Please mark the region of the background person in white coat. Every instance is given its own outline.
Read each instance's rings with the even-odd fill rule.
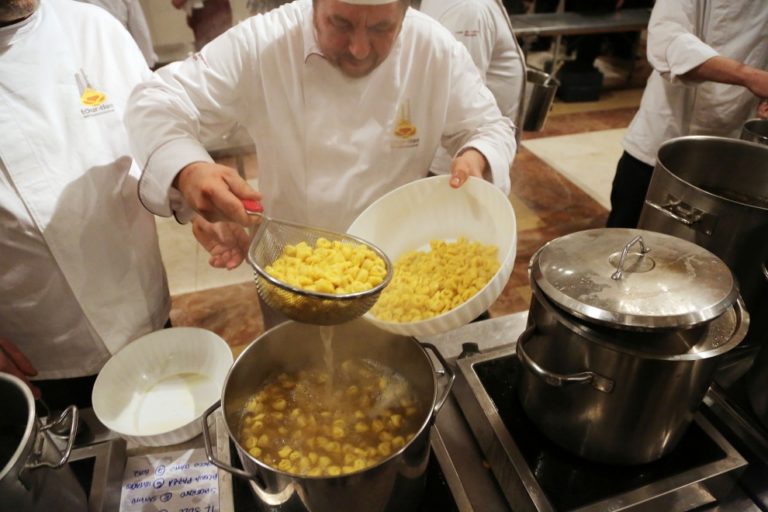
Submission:
[[[139,190],[144,204],[155,214],[189,219],[198,211],[209,221],[229,220],[246,226],[250,221],[240,199],[261,199],[269,216],[344,232],[357,215],[379,196],[409,181],[426,176],[437,147],[442,144],[457,156],[452,163],[452,186],[458,187],[470,176],[484,177],[509,192],[509,167],[516,148],[512,123],[502,115],[466,49],[438,22],[408,7],[407,0],[300,0],[246,20],[207,45],[195,56],[156,71],[154,79],[139,86],[131,97],[126,119],[134,153],[144,168]],[[200,141],[206,131],[226,132],[235,122],[246,128],[254,141],[259,159],[259,192],[253,191],[233,169],[213,163]],[[212,265],[230,267],[242,262],[243,247],[231,247],[224,257],[212,259]],[[195,231],[214,256],[226,247],[215,235],[205,241],[204,227]]]
[[[0,0],[0,370],[28,379],[40,387],[45,401],[52,407],[90,403],[90,389],[96,375],[110,356],[136,337],[164,327],[170,311],[170,297],[159,250],[154,218],[139,203],[137,191],[139,168],[132,162],[122,117],[130,89],[151,74],[131,35],[109,14],[96,6],[65,0]]]
[[[657,152],[662,143],[676,137],[688,135],[712,135],[738,137],[744,121],[755,115],[760,100],[768,97],[768,6],[765,1],[740,0],[657,0],[649,20],[647,54],[653,70],[648,80],[639,109],[629,127],[623,142],[624,152],[618,164],[611,192],[611,210],[607,223],[607,227],[635,227],[639,219],[656,160]]]
[[[154,50],[153,42],[147,21],[143,9],[139,0],[78,0],[100,6],[112,14],[128,31],[134,39],[145,58],[147,64],[150,68],[154,67],[158,60],[158,57]]]
[[[517,135],[522,125],[522,104],[526,73],[523,55],[515,39],[507,13],[500,0],[421,0],[420,11],[434,18],[449,30],[467,49],[493,95],[503,115],[510,119],[518,128]],[[441,147],[430,167],[431,172],[438,174],[450,173],[451,156]]]

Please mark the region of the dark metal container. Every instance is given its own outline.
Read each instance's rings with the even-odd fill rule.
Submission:
[[[12,375],[0,372],[0,394],[3,410],[0,420],[0,509],[11,511],[40,512],[58,511],[67,512],[78,512],[87,510],[86,495],[67,463],[73,444],[78,422],[78,410],[73,406],[68,407],[57,420],[42,425],[36,414],[32,393],[24,382]],[[68,422],[70,426],[65,451],[61,453],[51,438],[49,431]]]
[[[712,381],[719,357],[737,346],[746,334],[749,318],[734,286],[732,274],[724,263],[703,248],[667,235],[630,229],[598,229],[575,233],[549,242],[531,258],[531,282],[533,297],[527,327],[517,343],[517,354],[524,367],[519,388],[520,403],[533,423],[552,441],[584,458],[603,463],[623,465],[640,464],[654,461],[673,449],[686,430]]]
[[[276,371],[294,372],[314,365],[324,357],[324,345],[320,326],[289,321],[269,330],[250,344],[236,360],[225,381],[221,400],[206,412],[203,419],[205,444],[209,460],[219,467],[249,481],[257,499],[268,505],[279,506],[281,511],[328,512],[364,509],[369,512],[401,512],[418,510],[422,500],[430,449],[430,429],[451,388],[454,374],[435,347],[410,337],[393,334],[379,329],[362,319],[333,326],[332,349],[334,359],[363,358],[380,363],[390,368],[406,379],[419,399],[420,429],[405,446],[374,466],[348,475],[316,477],[300,476],[280,471],[251,456],[239,442],[236,435],[245,401]],[[206,419],[220,406],[223,410],[228,433],[235,444],[244,469],[233,468],[214,458]],[[436,370],[426,349],[442,364],[442,369]]]

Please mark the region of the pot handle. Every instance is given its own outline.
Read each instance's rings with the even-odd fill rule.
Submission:
[[[611,275],[611,279],[616,280],[620,280],[623,276],[624,268],[624,264],[627,256],[631,247],[636,244],[639,243],[641,247],[641,254],[644,255],[648,253],[651,249],[646,246],[643,240],[642,236],[638,235],[628,242],[624,247],[621,254],[619,262],[617,266],[617,270]]]
[[[249,473],[241,469],[229,465],[215,458],[213,451],[208,423],[208,418],[213,412],[221,407],[221,401],[219,400],[203,413],[202,420],[202,435],[207,459],[211,464],[232,474],[245,479],[260,484],[257,475]]]
[[[516,353],[520,362],[535,375],[551,386],[558,387],[575,384],[589,384],[594,388],[602,392],[609,393],[614,389],[614,383],[612,380],[590,371],[583,372],[565,375],[551,372],[543,368],[530,357],[525,348],[525,344],[532,338],[536,329],[536,325],[531,325],[522,333],[517,341],[516,348]]]
[[[44,436],[39,436],[38,440],[38,444],[35,449],[32,457],[36,462],[30,463],[25,466],[26,469],[32,470],[44,467],[55,469],[61,468],[68,462],[75,439],[79,422],[79,412],[76,406],[70,404],[55,420],[40,427],[41,433],[65,422],[67,417],[71,417],[69,431],[65,448],[63,453],[59,461],[54,463],[41,460],[44,446],[46,442],[51,442]]]
[[[665,204],[658,204],[650,200],[646,199],[644,203],[663,214],[686,226],[711,236],[714,230],[715,218],[710,214],[686,203],[670,194],[667,197]]]
[[[420,345],[425,349],[430,350],[440,363],[442,367],[442,371],[443,375],[447,375],[448,380],[443,390],[442,396],[438,398],[433,409],[433,415],[436,415],[442,407],[450,394],[451,389],[455,378],[455,372],[450,367],[438,349],[432,343],[421,342]]]

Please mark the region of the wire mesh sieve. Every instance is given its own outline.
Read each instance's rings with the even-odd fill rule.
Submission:
[[[262,221],[249,247],[248,260],[254,270],[254,277],[259,295],[266,304],[290,318],[300,322],[322,325],[333,325],[346,322],[363,315],[374,305],[383,289],[389,284],[393,272],[391,262],[381,249],[357,237],[285,221],[272,219],[247,205],[249,213],[261,216]],[[292,286],[267,274],[265,268],[282,255],[286,246],[298,244],[303,241],[314,247],[320,238],[324,238],[332,242],[336,241],[353,246],[363,245],[369,247],[384,261],[387,273],[382,283],[371,289],[360,292],[345,294],[331,294],[310,291]]]

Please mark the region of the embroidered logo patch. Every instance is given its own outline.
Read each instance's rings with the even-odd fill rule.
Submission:
[[[80,110],[81,114],[84,118],[107,113],[114,111],[114,105],[107,102],[107,95],[103,92],[92,85],[84,71],[81,69],[75,74],[75,78],[80,96],[80,102],[82,106]]]
[[[418,145],[419,141],[417,134],[417,127],[410,121],[410,101],[408,100],[399,105],[397,117],[395,121],[393,132],[394,137],[391,142],[391,148],[399,148],[414,147]]]

